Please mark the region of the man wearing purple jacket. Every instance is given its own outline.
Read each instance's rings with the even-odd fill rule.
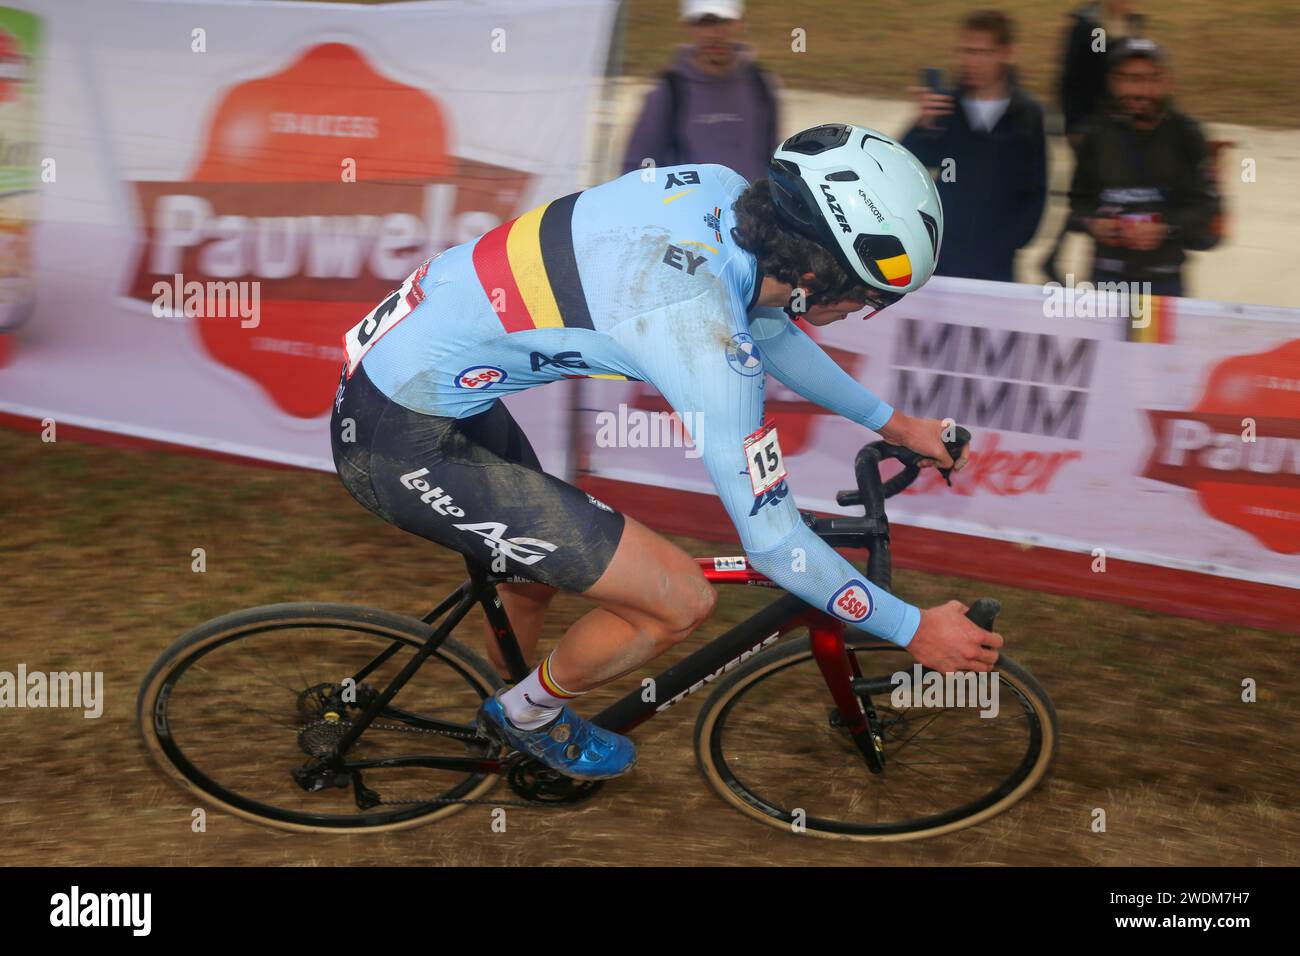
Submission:
[[[742,30],[743,0],[682,0],[681,20],[688,25],[692,43],[678,47],[674,61],[648,96],[626,147],[623,173],[654,163],[657,167],[682,163],[717,163],[734,169],[751,182],[767,176],[767,165],[778,140],[777,78],[758,67],[749,46],[736,40]]]

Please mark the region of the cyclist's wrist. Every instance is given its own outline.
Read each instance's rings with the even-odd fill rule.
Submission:
[[[893,637],[885,638],[899,646],[905,648],[910,644],[920,627],[921,613],[918,607],[908,604],[904,604],[903,614]]]
[[[887,420],[878,428],[874,429],[884,440],[893,444],[903,444],[902,439],[906,431],[906,424],[910,416],[898,410],[891,409],[891,413]]]
[[[884,436],[882,430],[892,418],[899,414],[892,406],[883,400],[878,400],[878,404],[862,423],[866,427]]]

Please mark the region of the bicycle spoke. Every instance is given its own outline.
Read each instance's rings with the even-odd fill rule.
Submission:
[[[1033,715],[1018,692],[993,716],[982,716],[977,708],[893,708],[882,697],[877,712],[883,740],[884,773],[873,773],[848,731],[838,724],[838,712],[810,653],[795,663],[749,684],[729,702],[723,727],[716,733],[733,786],[787,815],[800,808],[812,818],[865,829],[906,827],[909,821],[933,820],[961,813],[1003,791],[1008,776],[1022,771]],[[855,646],[862,674],[892,674],[879,664],[897,654],[902,671],[902,651]],[[888,684],[887,677],[876,676],[867,683]]]
[[[373,633],[362,627],[307,625],[240,630],[234,640],[214,641],[172,676],[165,701],[168,759],[226,803],[263,807],[268,815],[313,821],[409,815],[401,806],[426,806],[431,813],[445,794],[458,794],[484,777],[468,764],[445,768],[400,764],[402,758],[417,756],[463,758],[472,735],[474,712],[491,685],[472,683],[465,665],[436,651],[395,695],[391,706],[417,719],[441,722],[441,728],[413,725],[379,714],[349,748],[344,759],[372,762],[362,774],[365,788],[394,803],[367,810],[358,807],[355,787],[335,787],[326,777],[324,789],[306,790],[290,772],[320,764],[321,759],[336,753],[337,743],[365,710],[363,686],[381,693],[411,658],[391,651],[395,644],[413,653],[418,639],[397,642],[391,634]],[[352,688],[357,696],[335,697],[329,721],[313,715],[347,679],[366,672],[366,683]],[[303,710],[304,693],[322,693],[319,703],[314,696]]]

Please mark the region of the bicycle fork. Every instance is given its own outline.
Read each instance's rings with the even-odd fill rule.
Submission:
[[[881,724],[869,697],[855,692],[854,685],[863,678],[857,658],[848,651],[844,638],[844,624],[828,621],[809,624],[812,652],[829,690],[840,718],[871,772],[879,775],[884,770],[884,750]]]

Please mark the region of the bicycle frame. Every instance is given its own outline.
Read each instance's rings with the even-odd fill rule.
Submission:
[[[813,609],[792,594],[782,594],[774,602],[720,635],[700,649],[652,678],[654,691],[648,701],[642,688],[634,689],[591,719],[598,725],[624,734],[685,699],[776,641],[790,631],[806,625],[813,637],[813,647],[836,702],[856,714],[855,723],[860,723],[861,708],[856,705],[850,684],[852,675],[844,649],[844,623]],[[744,558],[701,558],[696,560],[710,583],[775,587],[767,578],[749,568]]]
[[[703,688],[796,628],[807,627],[811,636],[813,652],[840,717],[875,772],[878,761],[868,722],[871,707],[864,708],[857,658],[846,651],[845,624],[810,607],[796,596],[784,592],[775,601],[652,678],[654,693],[647,695],[639,686],[592,718],[597,725],[625,734]],[[531,670],[523,658],[516,636],[499,598],[496,585],[510,579],[470,565],[470,578],[421,620],[436,627],[426,641],[377,697],[367,705],[337,746],[340,758],[373,720],[380,716],[416,727],[446,732],[467,731],[464,725],[433,719],[390,706],[392,699],[476,604],[483,608],[510,669],[512,681],[522,680]],[[485,773],[502,772],[505,762],[496,758],[425,755],[410,755],[377,760],[345,761],[338,769],[350,772],[377,767],[409,766]],[[711,583],[775,587],[767,578],[749,568],[743,558],[700,558],[696,560]],[[354,687],[406,645],[395,641],[353,676]],[[863,530],[859,527],[851,531],[833,529],[840,536]],[[834,521],[863,523],[863,519],[830,519]]]
[[[878,721],[869,696],[882,690],[863,678],[856,656],[848,651],[845,623],[785,592],[772,603],[652,678],[653,693],[636,688],[592,718],[596,725],[625,734],[709,684],[794,629],[808,627],[813,654],[840,719],[874,774],[883,770]],[[501,773],[506,763],[496,758],[417,755],[370,761],[343,761],[344,753],[378,715],[472,740],[472,727],[426,717],[388,706],[394,696],[476,604],[484,609],[515,683],[531,672],[497,592],[498,583],[525,579],[495,574],[466,559],[470,578],[421,620],[435,629],[388,686],[372,700],[337,744],[335,770],[351,772],[370,767],[420,766],[438,769]],[[804,512],[805,520],[816,534],[834,547],[864,549],[868,552],[867,579],[886,589],[892,578],[888,523],[883,500],[907,486],[919,473],[913,462],[888,482],[882,482],[878,467],[883,458],[899,456],[897,447],[878,442],[861,448],[855,460],[856,492],[840,492],[840,505],[863,504],[866,516],[850,518],[819,518]],[[751,569],[744,557],[696,558],[710,583],[776,587],[771,581]],[[353,676],[355,686],[406,645],[396,642]],[[854,644],[874,641],[865,635]]]

